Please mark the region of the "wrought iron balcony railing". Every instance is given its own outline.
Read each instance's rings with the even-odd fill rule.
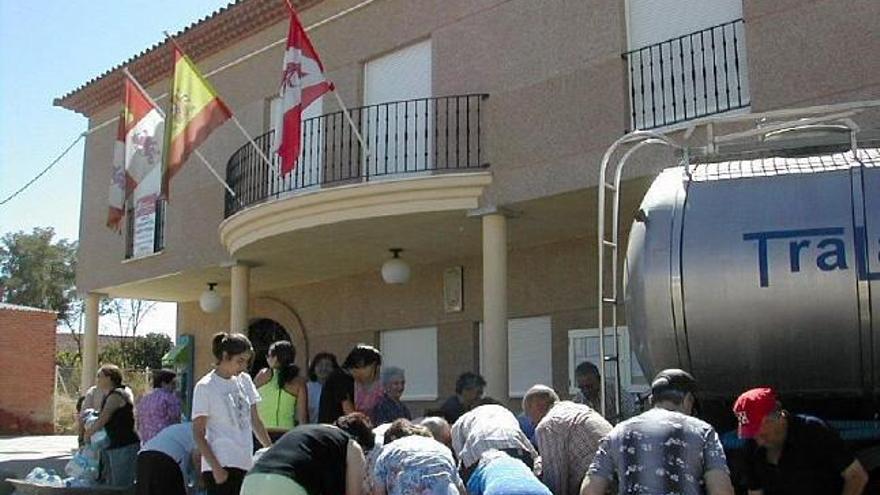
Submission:
[[[409,175],[481,169],[487,167],[482,136],[483,102],[489,95],[477,94],[397,101],[350,109],[350,115],[363,140],[363,145],[341,111],[302,121],[302,150],[294,171],[281,177],[278,173],[279,161],[273,152],[274,130],[258,136],[253,142],[272,163],[267,163],[251,143],[239,148],[228,160],[225,179],[235,193],[235,197],[226,192],[225,216],[228,217],[249,206],[293,193],[368,181],[397,178]]]
[[[709,115],[746,107],[750,104],[743,19],[739,19],[624,53],[629,79],[632,129],[650,129],[669,125]]]

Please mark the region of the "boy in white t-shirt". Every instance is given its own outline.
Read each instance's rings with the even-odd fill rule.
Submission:
[[[208,495],[238,494],[245,474],[252,467],[253,435],[257,436],[263,447],[269,447],[272,443],[257,412],[256,405],[260,397],[249,375],[244,372],[253,351],[250,341],[243,334],[229,334],[220,332],[214,336],[212,344],[213,353],[216,359],[215,369],[204,376],[195,385],[192,410],[194,437],[202,456],[202,476],[206,486]]]

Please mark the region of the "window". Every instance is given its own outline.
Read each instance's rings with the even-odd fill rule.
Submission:
[[[432,164],[434,108],[426,98],[432,96],[432,47],[429,39],[393,52],[368,62],[364,65],[364,105],[371,106],[364,116],[366,123],[363,130],[364,137],[375,159],[371,159],[368,172],[371,176],[380,175],[392,175],[400,172],[429,170]]]
[[[551,318],[547,316],[510,319],[508,323],[508,366],[509,394],[510,398],[521,398],[530,387],[536,384],[544,384],[552,387],[552,331]],[[483,353],[483,328],[481,322],[479,331],[480,365],[482,373],[485,361]]]
[[[569,381],[569,392],[573,394],[577,393],[574,371],[578,364],[587,361],[599,364],[599,350],[598,329],[593,329],[574,329],[568,331],[569,347],[568,371]],[[628,331],[626,327],[618,327],[618,331],[621,377],[621,388],[630,392],[644,392],[648,390],[648,384],[643,372],[635,356],[630,350]],[[609,327],[605,332],[605,345],[606,355],[614,355],[612,331]],[[614,376],[614,365],[612,361],[605,366],[606,377],[610,379]]]
[[[698,31],[743,17],[742,0],[627,0],[628,40],[629,50],[637,49],[686,34]]]
[[[382,331],[380,341],[380,346],[383,357],[383,365],[400,367],[405,371],[406,387],[402,400],[436,400],[438,395],[437,327],[426,327],[422,328]]]
[[[628,46],[626,71],[630,80],[631,119],[633,128],[646,129],[664,126],[709,115],[747,107],[750,102],[747,70],[745,30],[741,0],[627,0]]]

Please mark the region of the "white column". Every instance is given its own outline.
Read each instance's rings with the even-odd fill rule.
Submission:
[[[99,302],[101,295],[88,293],[85,297],[84,302],[85,310],[85,314],[82,344],[82,362],[81,391],[84,392],[94,384],[97,370],[98,352]]]
[[[249,309],[248,304],[249,300],[250,266],[245,264],[238,263],[231,266],[230,332],[235,332],[246,333],[248,326]]]
[[[507,318],[507,219],[502,213],[490,213],[482,217],[483,293],[483,356],[482,371],[487,383],[485,394],[505,404],[508,399],[508,341]]]

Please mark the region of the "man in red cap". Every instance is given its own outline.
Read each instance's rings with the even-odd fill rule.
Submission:
[[[749,390],[739,396],[733,408],[739,424],[738,433],[741,438],[750,439],[748,451],[748,466],[746,477],[749,495],[775,495],[779,494],[816,495],[838,494],[849,495],[860,495],[868,480],[868,475],[860,463],[846,447],[836,432],[818,418],[802,415],[793,415],[783,408],[772,388],[763,387]]]

